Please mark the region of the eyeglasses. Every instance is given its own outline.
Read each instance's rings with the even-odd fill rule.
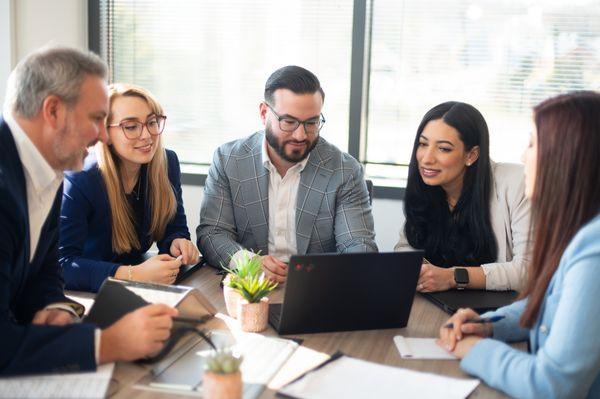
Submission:
[[[312,119],[301,121],[291,117],[283,117],[278,114],[269,103],[265,103],[278,120],[280,129],[285,132],[293,132],[302,124],[307,135],[313,135],[318,134],[325,122],[325,117],[321,114],[318,119]]]
[[[116,124],[107,125],[107,127],[120,127],[127,139],[134,140],[139,138],[142,134],[144,125],[150,134],[155,136],[160,135],[163,131],[165,126],[166,116],[162,115],[153,115],[144,122],[130,119],[121,121],[120,123]]]

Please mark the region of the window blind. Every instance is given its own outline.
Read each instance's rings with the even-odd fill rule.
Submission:
[[[320,134],[343,150],[347,150],[352,22],[352,0],[256,0],[251,2],[240,0],[207,1],[177,0],[166,1],[152,0],[103,0],[101,4],[101,44],[104,57],[111,66],[111,81],[135,83],[149,89],[163,106],[168,117],[164,138],[167,147],[176,151],[182,162],[205,164],[211,162],[214,150],[223,143],[246,136],[262,128],[258,114],[258,106],[263,97],[264,84],[269,75],[280,67],[292,64],[303,66],[317,75],[327,95],[323,111],[327,122]]]
[[[418,124],[427,110],[442,102],[452,100],[469,102],[482,112],[490,128],[492,158],[497,161],[518,162],[527,142],[532,125],[531,107],[546,98],[565,91],[600,89],[600,1],[521,1],[463,0],[451,1],[429,0],[374,0],[372,26],[368,115],[367,162],[408,164]]]

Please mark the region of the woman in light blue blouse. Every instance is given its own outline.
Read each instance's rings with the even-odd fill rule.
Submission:
[[[546,100],[534,109],[535,128],[524,156],[527,195],[532,201],[532,260],[528,275],[528,281],[520,301],[487,314],[482,317],[503,316],[502,320],[493,323],[475,324],[467,321],[480,318],[472,309],[462,309],[450,318],[453,328],[440,327],[440,343],[460,358],[463,370],[482,379],[485,383],[514,397],[527,398],[600,398],[600,167],[598,163],[600,152],[600,94],[593,92],[575,92]],[[529,340],[531,352],[527,353],[513,348],[505,343]]]

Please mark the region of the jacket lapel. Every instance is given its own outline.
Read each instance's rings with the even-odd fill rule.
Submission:
[[[323,145],[321,139],[319,139],[319,144],[312,150],[305,168],[301,173],[300,184],[298,191],[296,210],[296,232],[297,248],[298,254],[306,254],[314,225],[326,191],[328,184],[333,173],[333,169],[324,167],[326,163],[331,157],[331,151]]]
[[[243,208],[245,208],[249,223],[251,229],[257,246],[255,249],[259,250],[265,255],[268,251],[268,199],[269,173],[262,163],[261,147],[264,135],[260,134],[255,134],[245,145],[245,153],[236,158],[237,165],[240,181],[242,204]]]
[[[11,186],[15,188],[16,210],[24,222],[25,234],[25,240],[23,243],[24,261],[26,265],[29,265],[30,251],[30,233],[26,184],[23,166],[18,153],[15,141],[9,128],[4,119],[0,117],[0,148],[3,154],[4,159],[0,165],[0,172],[7,181],[12,181]],[[19,288],[15,291],[20,291],[26,279],[29,268],[15,268],[19,274],[17,283]]]

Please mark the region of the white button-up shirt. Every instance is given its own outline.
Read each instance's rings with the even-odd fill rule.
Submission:
[[[283,177],[278,173],[276,168],[271,161],[267,149],[267,143],[265,139],[262,149],[262,159],[264,167],[269,170],[269,211],[268,248],[269,254],[284,262],[288,262],[291,255],[298,253],[297,252],[296,227],[295,223],[296,217],[296,208],[297,198],[301,175],[302,170],[305,168],[308,158],[307,158],[291,167]]]
[[[26,182],[29,222],[30,248],[29,262],[33,260],[43,225],[47,218],[56,196],[58,190],[63,180],[63,172],[54,170],[48,163],[30,139],[10,113],[6,111],[4,118],[12,133],[23,168]]]
[[[269,209],[268,232],[268,250],[269,254],[284,262],[288,262],[291,255],[297,254],[296,223],[296,206],[301,174],[308,161],[308,157],[290,168],[283,177],[280,175],[270,159],[267,149],[268,142],[264,138],[262,148],[262,162],[265,168],[269,170],[269,182],[268,197]],[[247,250],[239,250],[231,259],[229,267],[234,269],[236,260],[241,258]]]

